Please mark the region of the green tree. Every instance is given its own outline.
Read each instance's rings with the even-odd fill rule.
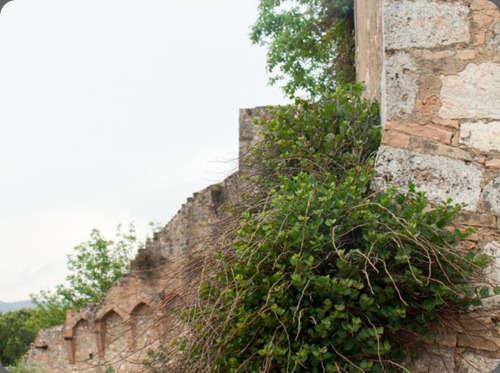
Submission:
[[[67,266],[70,273],[66,278],[66,284],[57,285],[55,290],[42,291],[38,294],[32,295],[32,299],[38,307],[42,327],[47,327],[64,323],[66,310],[71,309],[78,309],[88,303],[95,303],[100,301],[112,285],[128,271],[131,257],[144,244],[137,239],[133,225],[130,225],[128,231],[124,233],[118,225],[114,240],[107,239],[96,229],[92,230],[89,240],[75,247],[73,253],[68,255]]]
[[[292,97],[299,90],[305,91],[313,96],[319,95],[327,89],[333,89],[339,85],[355,82],[354,55],[354,23],[353,0],[260,0],[258,17],[251,31],[251,39],[253,43],[268,46],[267,57],[267,69],[274,74],[269,81],[273,84],[285,80],[284,91]]]
[[[37,324],[35,321],[36,310],[32,309],[20,309],[22,310],[13,311],[2,314],[0,312],[0,359],[3,365],[6,366],[16,363],[26,352],[31,342],[33,342],[38,332]]]

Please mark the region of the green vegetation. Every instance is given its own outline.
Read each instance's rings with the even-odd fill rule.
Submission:
[[[242,202],[231,208],[229,221],[216,254],[208,260],[201,280],[197,305],[184,311],[184,317],[193,329],[193,337],[178,342],[183,354],[180,363],[184,371],[218,372],[409,372],[403,365],[410,357],[404,348],[408,343],[425,341],[432,344],[435,337],[428,323],[480,303],[491,292],[472,284],[489,260],[486,256],[460,250],[460,242],[473,231],[453,228],[452,222],[462,207],[449,201],[432,205],[423,192],[417,192],[414,185],[379,191],[370,189],[374,176],[374,155],[380,143],[378,107],[362,99],[360,86],[350,84],[354,79],[353,61],[352,0],[260,0],[258,19],[252,30],[252,41],[268,46],[268,70],[282,73],[271,77],[271,83],[286,78],[285,93],[292,97],[302,90],[310,93],[310,99],[295,99],[294,104],[270,109],[272,120],[259,122],[263,140],[254,147],[247,161],[250,169]]]
[[[106,239],[97,229],[92,230],[89,240],[75,247],[73,253],[68,256],[67,267],[70,272],[66,279],[66,284],[57,286],[54,291],[43,291],[31,297],[36,306],[32,309],[26,309],[0,314],[0,359],[4,365],[11,365],[16,364],[17,371],[28,371],[39,368],[32,368],[24,366],[20,360],[36,337],[40,330],[51,326],[64,324],[67,309],[79,309],[88,303],[98,302],[103,298],[110,287],[129,270],[130,257],[144,244],[137,239],[132,223],[125,234],[120,226],[116,229],[115,240]]]
[[[23,362],[19,362],[14,366],[8,366],[7,368],[10,373],[47,373],[47,370],[44,364],[39,364],[35,365],[27,364]]]
[[[487,257],[458,249],[460,241],[472,232],[450,228],[452,221],[462,207],[449,201],[432,207],[425,195],[409,185],[407,193],[393,189],[376,192],[369,188],[374,176],[373,156],[380,139],[377,107],[360,98],[361,89],[357,86],[324,92],[317,101],[297,100],[294,105],[272,109],[272,121],[260,123],[264,140],[255,147],[249,160],[255,171],[248,181],[252,186],[243,204],[235,207],[232,217],[237,223],[226,230],[225,243],[209,263],[201,284],[199,305],[187,311],[186,316],[196,334],[193,342],[186,345],[188,359],[182,362],[191,371],[230,372],[388,372],[408,371],[401,365],[406,355],[403,347],[410,341],[426,340],[432,342],[434,335],[427,327],[428,323],[452,312],[479,304],[487,289],[475,289],[471,284],[472,277],[487,264]]]
[[[251,32],[251,39],[253,43],[268,46],[267,69],[274,74],[269,81],[273,84],[285,80],[284,90],[288,95],[293,96],[299,91],[304,91],[313,96],[325,91],[347,83],[352,83],[355,79],[354,56],[354,25],[353,0],[261,0],[259,4],[259,14]]]
[[[39,329],[39,326],[36,321],[36,310],[32,309],[22,309],[20,310],[8,312],[4,314],[0,313],[0,361],[4,366],[15,364],[19,358],[25,354],[31,342],[33,342]]]
[[[137,240],[133,225],[130,225],[127,233],[123,233],[118,225],[114,241],[103,237],[97,229],[91,231],[90,240],[75,247],[73,254],[68,255],[67,266],[70,273],[66,278],[66,284],[56,286],[55,291],[43,291],[36,295],[32,295],[32,300],[38,306],[45,327],[64,323],[66,310],[71,309],[79,309],[86,304],[99,302],[104,296],[109,288],[128,271],[131,257],[143,244]]]

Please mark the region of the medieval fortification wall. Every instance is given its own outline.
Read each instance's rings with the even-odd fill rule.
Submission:
[[[464,249],[488,251],[494,259],[489,271],[490,276],[500,282],[500,129],[500,10],[490,0],[356,0],[357,78],[366,83],[366,96],[380,102],[384,128],[383,143],[377,158],[378,176],[374,187],[381,188],[413,182],[436,201],[452,198],[467,205],[457,224],[479,229],[466,243]],[[209,250],[225,217],[220,205],[239,194],[238,173],[218,184],[211,186],[189,198],[176,215],[132,261],[132,271],[112,288],[102,302],[77,311],[68,312],[65,326],[42,330],[26,357],[27,362],[45,365],[47,372],[61,373],[82,371],[104,372],[109,365],[117,372],[140,372],[147,351],[187,332],[175,325],[170,313],[192,296],[192,282],[199,273],[204,253]],[[453,322],[437,326],[439,349],[424,348],[428,350],[413,368],[417,373],[430,372],[486,373],[492,371],[500,360],[500,297],[495,297],[474,312],[459,315]],[[245,154],[258,139],[252,119],[267,115],[263,108],[240,110],[240,155]],[[240,164],[240,172],[245,172],[245,164]]]

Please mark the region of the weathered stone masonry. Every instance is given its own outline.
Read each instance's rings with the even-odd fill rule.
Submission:
[[[384,188],[391,185],[405,186],[410,180],[437,202],[450,198],[468,204],[456,224],[479,229],[464,245],[464,250],[484,250],[495,260],[487,271],[491,279],[500,279],[500,11],[490,0],[356,0],[357,77],[366,84],[366,96],[380,102],[384,127],[383,144],[377,158],[378,175],[374,188]],[[47,372],[60,373],[81,371],[104,372],[109,365],[117,371],[136,372],[145,371],[141,364],[148,349],[163,345],[167,347],[171,338],[189,334],[171,318],[171,311],[191,300],[193,281],[199,273],[201,260],[212,244],[223,218],[222,203],[240,194],[237,173],[219,184],[211,186],[189,198],[176,215],[133,260],[132,271],[112,288],[101,303],[68,313],[65,326],[42,331],[26,357],[27,362],[45,364]],[[436,325],[440,349],[423,346],[428,351],[412,367],[417,373],[430,372],[483,373],[492,371],[500,360],[500,298],[494,297],[475,312],[459,315],[445,325]],[[240,110],[240,156],[259,138],[252,123],[253,119],[267,116],[264,108]],[[242,162],[240,172],[247,170]]]
[[[380,102],[384,130],[382,144],[377,160],[378,177],[374,186],[379,189],[394,185],[404,186],[412,181],[434,201],[443,201],[451,197],[456,202],[467,204],[457,224],[474,227],[478,230],[462,249],[487,251],[494,258],[488,272],[491,279],[500,279],[500,75],[500,11],[494,3],[488,0],[357,0],[356,4],[357,42],[357,77],[367,85],[366,95]],[[438,355],[431,354],[417,363],[416,370],[424,372],[490,372],[498,365],[500,356],[500,343],[498,323],[500,319],[500,297],[490,299],[482,309],[474,313],[460,315],[456,321],[439,329],[438,341],[444,349]]]
[[[90,372],[105,372],[106,368],[112,366],[116,371],[133,372],[146,371],[142,363],[149,349],[155,350],[159,345],[168,346],[172,339],[188,333],[184,326],[177,324],[171,313],[180,306],[189,302],[192,294],[192,282],[197,278],[203,257],[212,245],[211,238],[216,238],[224,214],[219,207],[227,201],[239,197],[239,174],[233,174],[219,184],[212,185],[190,197],[168,224],[138,254],[131,264],[132,272],[120,280],[110,289],[101,303],[89,305],[78,311],[68,311],[65,325],[41,331],[25,358],[26,363],[44,366],[46,372],[57,373],[76,372],[84,370]],[[259,137],[253,122],[257,118],[263,118],[268,114],[264,108],[240,110],[240,160],[249,150],[251,145],[257,142]],[[244,163],[240,161],[240,169],[245,169]]]

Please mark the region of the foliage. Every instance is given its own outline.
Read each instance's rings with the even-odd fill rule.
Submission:
[[[340,85],[353,82],[355,78],[354,61],[354,31],[353,0],[260,0],[258,17],[251,30],[251,39],[253,43],[268,46],[267,59],[268,70],[272,72],[281,72],[271,78],[271,84],[286,78],[288,80],[284,88],[285,92],[292,97],[299,90],[303,90],[312,95]]]
[[[44,327],[60,324],[64,323],[66,310],[71,309],[80,309],[84,304],[99,302],[104,296],[109,288],[128,271],[131,257],[142,245],[137,239],[133,225],[130,225],[127,233],[123,233],[118,225],[114,241],[103,237],[97,228],[91,231],[90,240],[75,247],[73,254],[68,255],[67,266],[70,273],[66,278],[67,283],[56,286],[54,291],[42,291],[36,295],[32,295],[32,299],[37,305],[40,311]]]
[[[27,364],[22,361],[19,361],[16,365],[12,366],[8,366],[7,368],[10,373],[46,373],[46,369],[45,369],[44,365],[40,364],[36,365]]]
[[[155,350],[149,349],[146,354],[146,358],[143,362],[144,367],[151,373],[163,373],[165,370],[165,364],[169,363],[171,359],[171,353],[165,346],[161,346]]]
[[[335,174],[339,177],[354,166],[363,163],[373,156],[380,144],[380,122],[377,105],[361,98],[362,85],[351,85],[340,87],[334,91],[326,91],[317,101],[296,99],[295,104],[280,107],[270,108],[272,120],[261,124],[263,140],[254,148],[249,161],[254,165],[254,173],[259,175],[257,182],[261,184],[276,183],[280,175],[293,176],[300,172],[315,173],[319,175]]]
[[[449,228],[460,207],[451,201],[432,207],[424,194],[415,191],[413,184],[406,193],[393,189],[376,192],[370,191],[370,184],[375,173],[371,156],[378,145],[379,136],[375,109],[359,98],[359,89],[340,89],[335,93],[328,93],[315,102],[299,100],[297,105],[279,109],[274,120],[264,124],[263,141],[255,147],[251,158],[255,171],[250,190],[255,191],[235,213],[236,226],[228,226],[224,243],[208,266],[201,283],[198,305],[186,311],[186,318],[193,326],[196,336],[182,362],[191,371],[238,372],[393,372],[406,370],[399,364],[404,356],[405,342],[421,338],[433,340],[426,323],[444,315],[477,304],[484,291],[476,291],[469,282],[487,262],[487,257],[462,252],[458,248],[460,241],[472,232]]]
[[[26,352],[30,343],[33,342],[38,332],[37,324],[34,320],[37,311],[33,309],[22,309],[20,310],[8,312],[4,314],[0,313],[0,359],[3,365],[15,364]]]

